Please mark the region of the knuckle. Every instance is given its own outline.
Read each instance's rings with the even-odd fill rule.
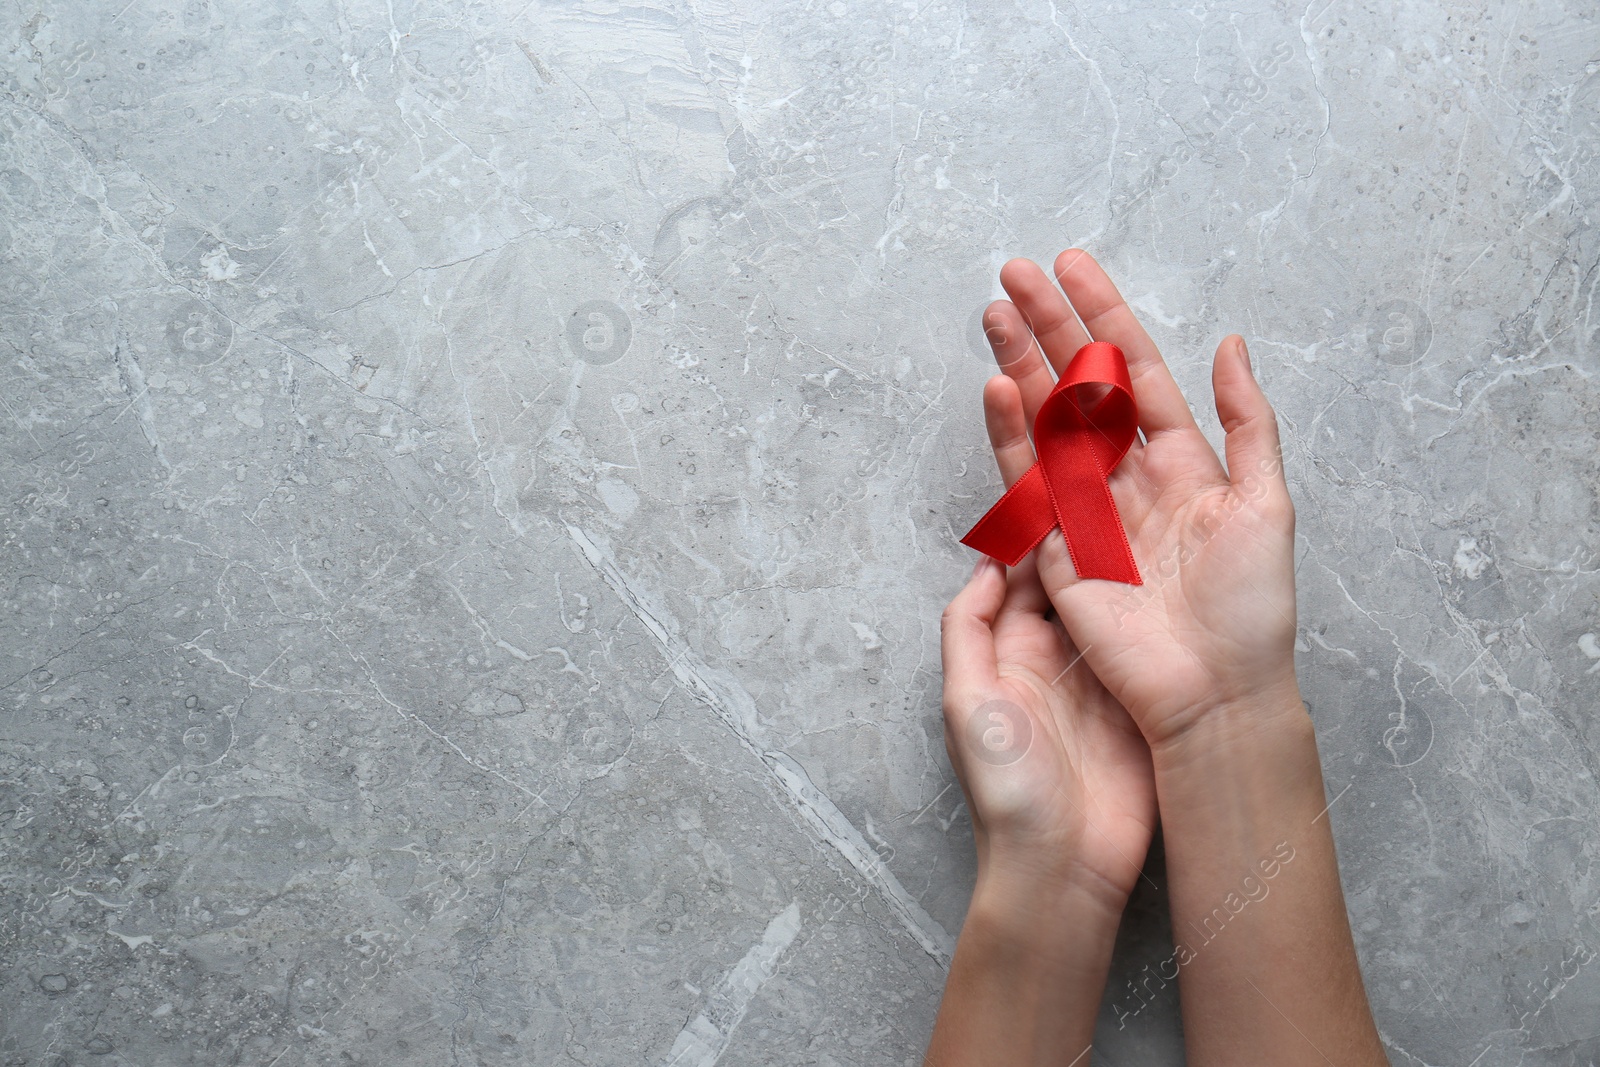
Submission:
[[[942,716],[946,727],[947,735],[965,720],[975,703],[969,694],[947,685],[944,692],[942,702]]]
[[[1283,487],[1277,485],[1259,504],[1261,516],[1275,526],[1282,529],[1292,529],[1295,522],[1295,509],[1291,498]]]

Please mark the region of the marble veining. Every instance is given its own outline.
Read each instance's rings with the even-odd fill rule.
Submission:
[[[1600,1061],[1600,730],[1593,718],[1600,687],[1600,239],[1600,19],[1577,0],[1370,5],[806,0],[272,0],[0,0],[0,1003],[0,1065],[185,1064],[879,1065],[920,1063],[973,878],[971,827],[942,745],[937,616],[972,564],[956,540],[998,494],[977,400],[992,367],[977,320],[1005,260],[1085,246],[1107,264],[1217,439],[1207,361],[1221,336],[1241,331],[1280,416],[1297,515],[1301,680],[1318,727],[1347,896],[1377,1019],[1394,1064],[1578,1067]],[[1174,990],[1130,1011],[1140,974],[1170,953],[1159,853],[1130,907],[1095,1046],[1100,1063],[1182,1063]]]

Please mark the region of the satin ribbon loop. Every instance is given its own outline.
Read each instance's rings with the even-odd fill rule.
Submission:
[[[1141,585],[1142,581],[1107,481],[1130,447],[1137,431],[1137,411],[1126,361],[1120,349],[1107,342],[1090,342],[1077,352],[1037,413],[1032,431],[1037,460],[968,533],[961,542],[1012,567],[1018,565],[1056,526],[1061,528],[1078,576]],[[1097,391],[1103,387],[1105,395],[1086,401],[1086,395]]]

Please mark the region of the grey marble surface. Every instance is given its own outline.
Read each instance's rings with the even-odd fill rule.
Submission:
[[[1587,3],[1237,5],[673,0],[588,5],[516,0],[0,0],[0,1065],[917,1064],[974,874],[970,826],[941,745],[937,617],[972,562],[956,539],[998,493],[977,404],[989,367],[976,321],[1005,259],[1087,246],[1110,267],[1206,415],[1210,351],[1238,329],[1281,415],[1299,524],[1302,683],[1317,720],[1352,919],[1380,1026],[1395,1064],[1583,1065],[1600,1058],[1598,532],[1600,21]],[[1165,953],[1164,902],[1153,890],[1134,899],[1096,1048],[1105,1064],[1182,1062],[1171,990],[1121,1030],[1111,1012],[1119,984]]]

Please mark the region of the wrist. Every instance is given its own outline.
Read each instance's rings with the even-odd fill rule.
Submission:
[[[1269,747],[1314,745],[1314,728],[1292,673],[1286,679],[1264,686],[1249,694],[1192,710],[1159,736],[1147,739],[1157,770],[1182,768],[1196,761],[1209,762],[1217,752],[1235,752],[1263,746]]]
[[[991,865],[980,875],[956,948],[926,1061],[930,1064],[979,1063],[1082,1063],[1093,1038],[1097,1013],[1110,965],[1119,915],[1107,915],[1099,902],[1076,887]]]
[[[1218,832],[1277,833],[1282,825],[1308,826],[1327,803],[1313,723],[1303,704],[1297,700],[1265,706],[1222,707],[1161,747],[1151,749],[1159,802],[1175,835],[1184,827],[1203,824]]]
[[[972,928],[995,946],[1008,946],[1042,958],[1065,957],[1081,960],[1093,959],[1102,952],[1108,962],[1128,894],[1095,876],[1076,871],[1059,871],[1048,874],[993,862],[980,872],[962,933]]]

